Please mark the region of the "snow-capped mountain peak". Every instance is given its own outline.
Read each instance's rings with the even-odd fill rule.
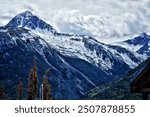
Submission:
[[[114,45],[118,45],[127,49],[131,51],[136,52],[145,56],[149,56],[150,54],[150,36],[146,33],[144,32],[142,33],[138,36],[132,39],[127,40],[122,42],[116,43],[114,43]]]
[[[32,13],[31,11],[26,11],[24,12],[19,14],[10,21],[6,26],[7,27],[21,27],[31,30],[29,29],[34,30],[43,30],[48,31],[54,33],[57,31],[50,25],[33,14]]]
[[[140,36],[142,38],[147,37],[148,36],[146,32],[142,32]]]
[[[33,16],[32,12],[30,11],[26,11],[21,13],[18,15],[25,17],[29,17]]]

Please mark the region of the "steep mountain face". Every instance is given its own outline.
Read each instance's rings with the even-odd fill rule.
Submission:
[[[124,75],[133,68],[135,67],[146,58],[142,53],[129,50],[123,47],[119,46],[107,45],[99,42],[95,39],[91,37],[83,35],[79,35],[65,34],[59,33],[51,26],[37,17],[30,12],[27,11],[20,14],[15,17],[5,26],[0,28],[0,78],[1,78],[0,82],[7,86],[13,87],[12,88],[6,89],[7,97],[13,98],[17,95],[15,90],[19,79],[23,77],[24,84],[24,89],[28,81],[28,74],[32,64],[31,65],[33,58],[35,55],[38,61],[39,74],[39,84],[41,84],[43,72],[48,68],[51,68],[52,72],[49,79],[52,85],[54,99],[79,99],[89,90],[95,87],[118,79]]]
[[[27,88],[28,78],[29,72],[32,66],[34,55],[37,59],[39,84],[41,84],[43,80],[42,79],[44,71],[48,68],[52,69],[51,70],[51,75],[50,79],[53,89],[53,95],[55,99],[79,99],[82,94],[86,91],[95,86],[95,84],[88,79],[85,75],[75,68],[71,66],[67,59],[71,62],[73,58],[67,58],[62,55],[58,52],[50,47],[43,39],[37,36],[30,31],[25,29],[12,27],[8,28],[2,27],[4,28],[0,28],[0,61],[0,82],[4,84],[4,86],[7,86],[6,91],[7,97],[11,99],[15,99],[16,95],[16,87],[18,83],[19,80],[23,78],[24,86],[25,90]],[[84,62],[84,64],[88,64],[90,63]],[[10,87],[12,88],[7,88]]]

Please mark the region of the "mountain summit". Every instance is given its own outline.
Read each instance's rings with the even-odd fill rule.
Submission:
[[[24,11],[26,12],[21,13],[16,16],[11,20],[10,21],[6,26],[7,27],[21,27],[29,29],[38,30],[42,30],[49,31],[53,33],[56,33],[56,30],[50,25],[36,16],[31,13],[33,12],[29,11]]]

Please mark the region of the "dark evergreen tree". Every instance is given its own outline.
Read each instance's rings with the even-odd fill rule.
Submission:
[[[28,91],[28,98],[29,100],[33,100],[37,98],[38,85],[37,78],[37,72],[36,61],[36,57],[34,60],[34,65],[30,72],[29,80]]]
[[[45,71],[43,83],[43,99],[46,100],[52,100],[53,99],[52,96],[51,90],[51,86],[48,81],[48,75],[49,69]]]
[[[1,100],[4,99],[5,95],[4,86],[2,85],[0,85],[0,98]]]
[[[20,81],[18,87],[18,92],[19,100],[22,100],[23,86],[22,81]]]

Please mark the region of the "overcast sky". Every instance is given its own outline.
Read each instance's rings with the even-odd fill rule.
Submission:
[[[4,25],[5,24],[13,17],[19,13],[20,13],[26,10],[29,10],[55,27],[58,31],[63,32],[79,34],[81,33],[84,34],[91,35],[97,38],[101,38],[103,40],[111,38],[126,38],[126,36],[131,37],[134,35],[137,35],[142,32],[146,32],[149,33],[150,31],[150,27],[149,23],[150,19],[150,0],[0,0],[0,25]]]
[[[150,2],[147,1],[149,0],[0,0],[0,13],[1,19],[3,15],[5,19],[26,10],[30,10],[38,15],[39,15],[45,18],[48,18],[50,13],[54,11],[63,10],[63,9],[72,10],[77,10],[82,13],[86,15],[98,15],[101,13],[108,13],[114,15],[120,15],[124,13],[133,13],[139,10],[140,6],[145,6],[145,3],[147,3],[147,6],[150,7]]]

